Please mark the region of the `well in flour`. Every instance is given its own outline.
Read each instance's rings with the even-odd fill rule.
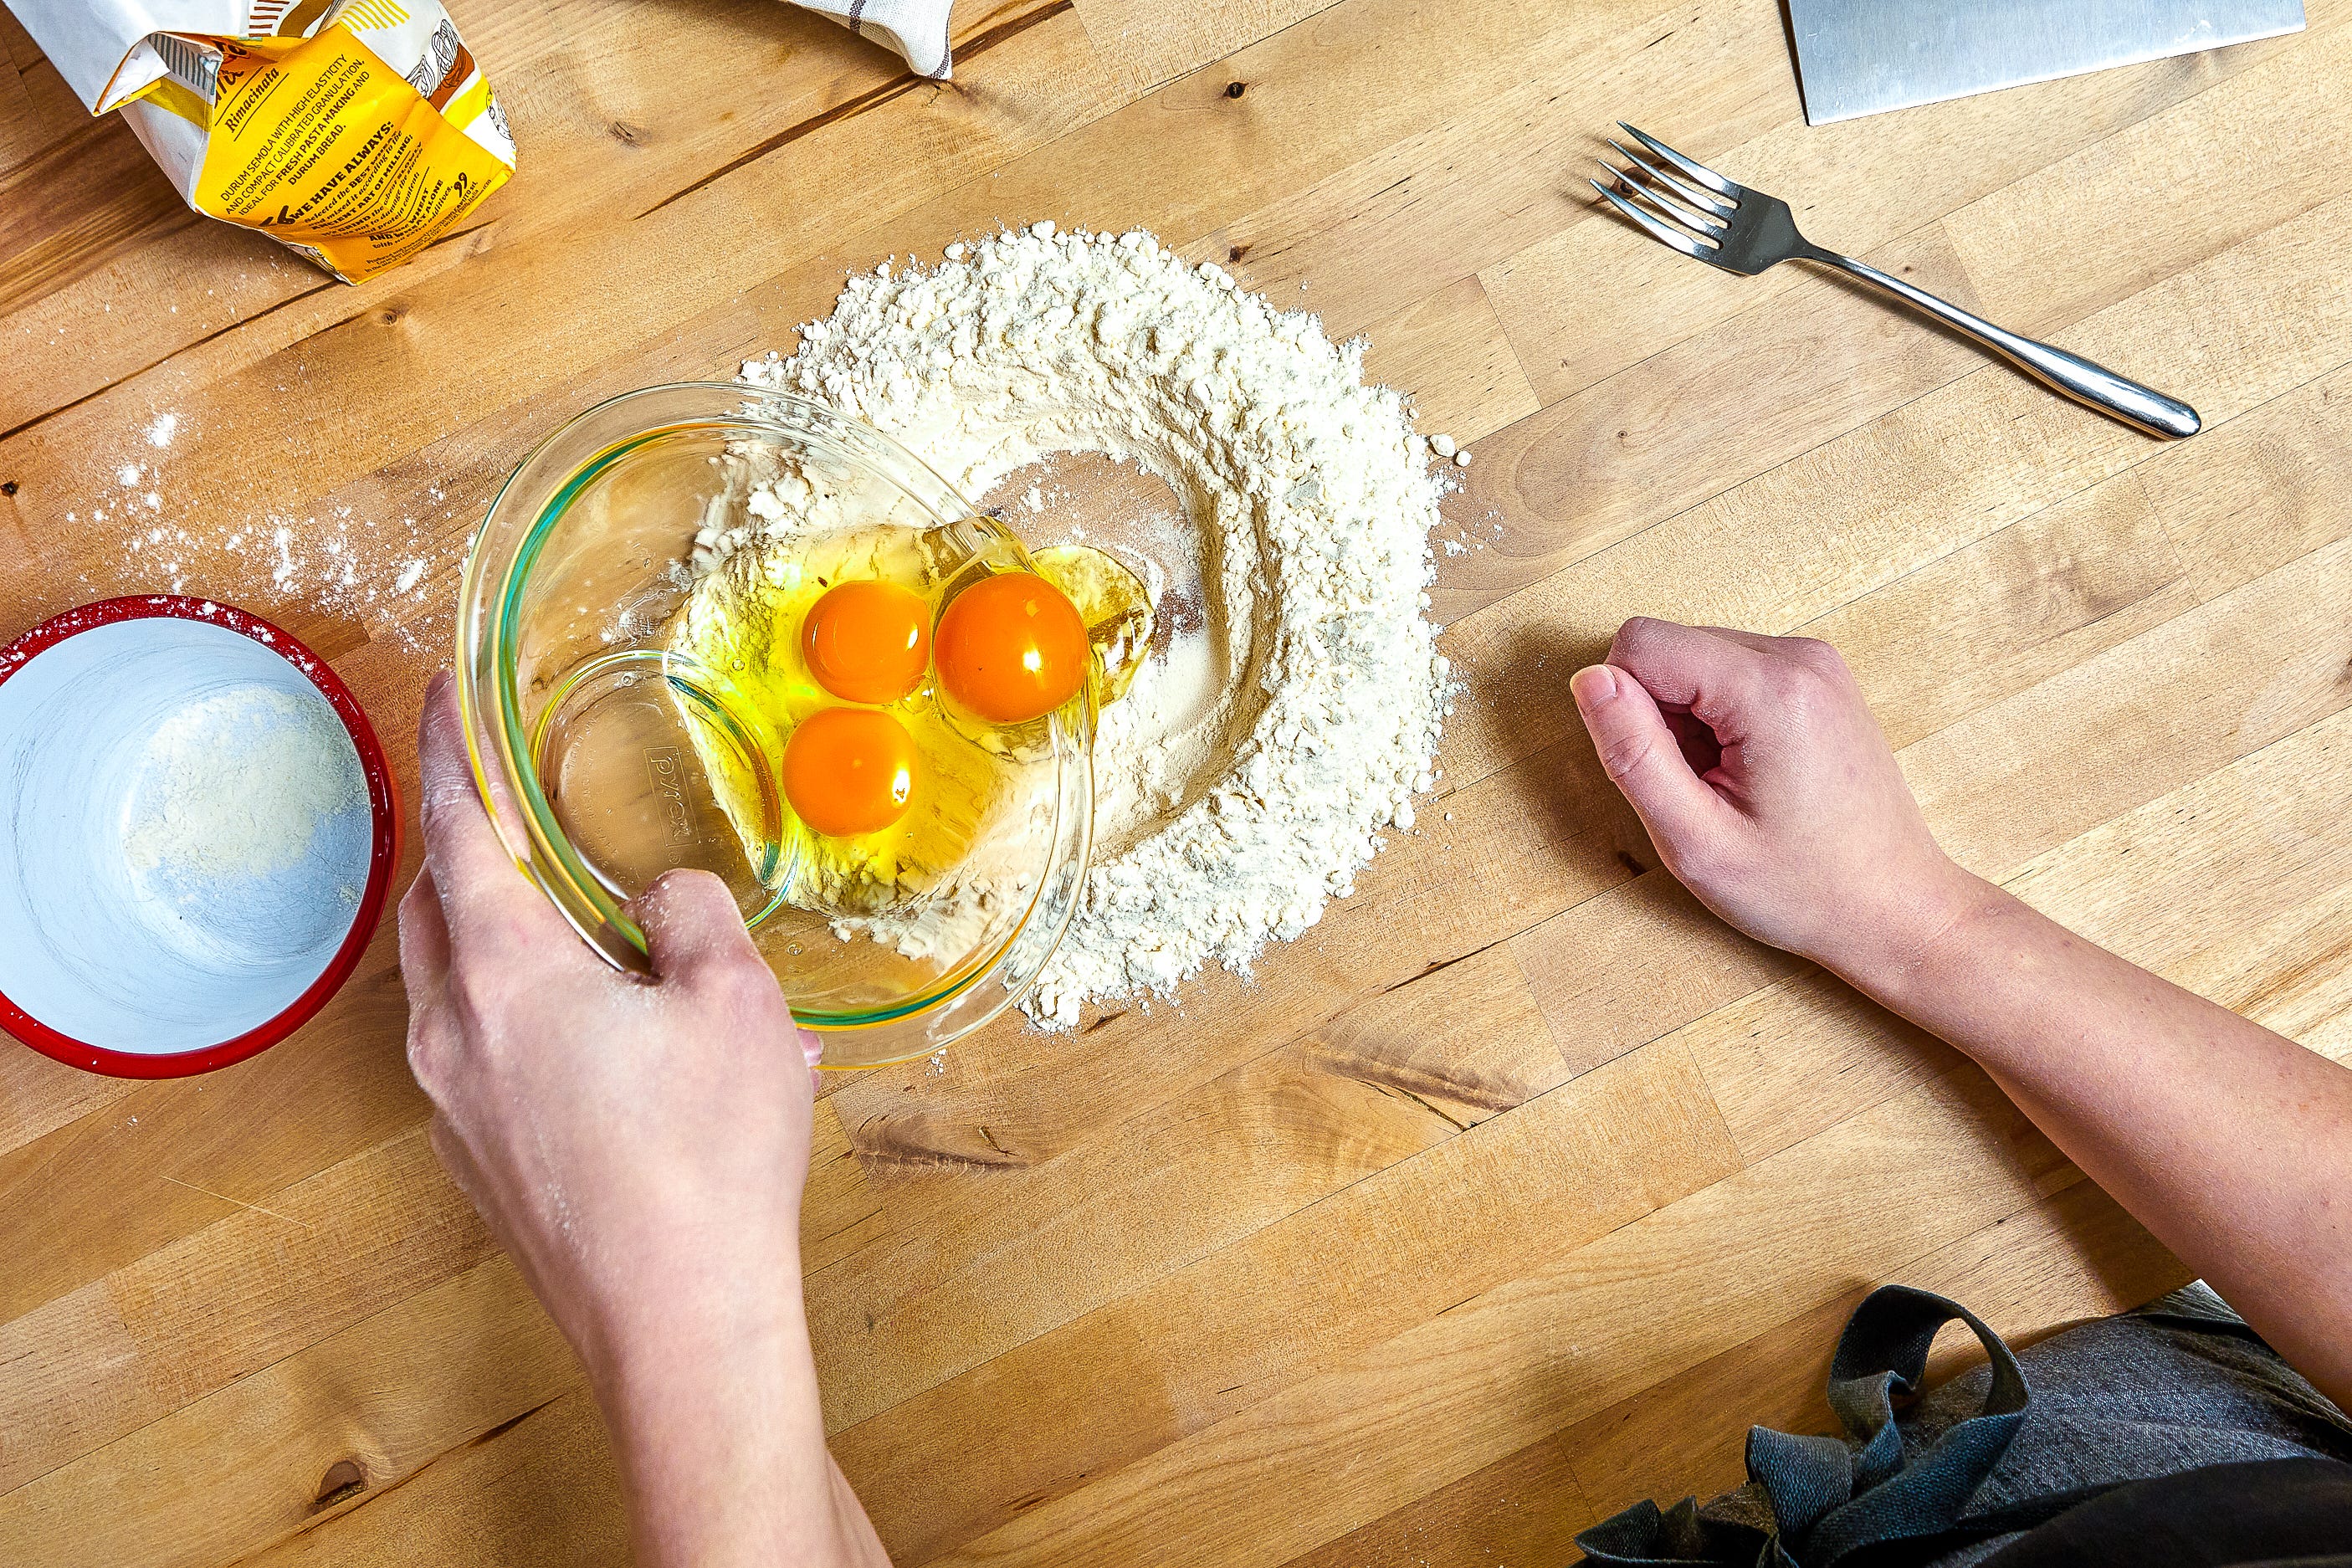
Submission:
[[[1360,344],[1332,344],[1311,315],[1277,310],[1213,265],[1191,265],[1145,234],[1060,233],[1043,224],[949,252],[944,263],[853,278],[829,318],[806,326],[797,353],[746,364],[746,380],[816,397],[898,437],[971,498],[1051,454],[1097,453],[1156,477],[1181,504],[1181,543],[1165,559],[1146,549],[1164,616],[1194,593],[1193,630],[1159,648],[1128,696],[1106,710],[1097,742],[1097,847],[1082,906],[1027,1005],[1034,1018],[1068,1026],[1090,1000],[1167,991],[1210,962],[1244,970],[1268,942],[1293,939],[1312,926],[1375,853],[1381,830],[1412,824],[1411,795],[1429,785],[1447,673],[1421,606],[1432,576],[1428,540],[1444,489],[1400,395],[1362,382]],[[704,542],[703,566],[806,528],[777,495],[747,525]],[[925,933],[872,921],[877,939],[919,946]],[[1022,517],[1034,543],[1054,538],[1051,517]]]

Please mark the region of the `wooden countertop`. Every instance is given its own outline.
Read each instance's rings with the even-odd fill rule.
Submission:
[[[668,378],[723,376],[826,308],[846,268],[1030,219],[1155,232],[1371,344],[1368,364],[1474,451],[1436,604],[1468,692],[1444,740],[1443,790],[1308,938],[1266,956],[1252,985],[1218,974],[1073,1037],[992,1028],[945,1062],[840,1081],[821,1106],[808,1216],[809,1291],[838,1454],[901,1563],[1458,1564],[1566,1561],[1570,1533],[1626,1502],[1734,1482],[1748,1421],[1824,1425],[1818,1389],[1841,1313],[1875,1281],[1930,1286],[2018,1331],[2144,1300],[2182,1271],[1958,1058],[1799,964],[1734,939],[1682,896],[1592,763],[1563,683],[1635,611],[1827,637],[1853,661],[1937,827],[1960,858],[2114,947],[2341,1058],[2352,1049],[2352,4],[2315,0],[2307,34],[1818,130],[1805,126],[1772,0],[1453,5],[1407,0],[1025,0],[960,10],[955,83],[916,82],[877,49],[771,0],[455,0],[521,142],[521,172],[463,235],[357,289],[184,209],[117,120],[89,121],[12,22],[0,105],[0,636],[93,596],[183,584],[279,618],[334,660],[415,779],[411,731],[424,675],[446,656],[459,556],[489,494],[530,442],[603,395]],[[388,924],[353,983],[311,1027],[258,1059],[197,1081],[118,1083],[0,1049],[0,1554],[9,1564],[590,1563],[625,1556],[609,1458],[572,1359],[426,1149]],[[1594,208],[1580,181],[1602,131],[1622,116],[1796,202],[1814,236],[2191,399],[2207,433],[2162,446],[2087,414],[1879,303],[1793,268],[1740,281],[1682,261]]]

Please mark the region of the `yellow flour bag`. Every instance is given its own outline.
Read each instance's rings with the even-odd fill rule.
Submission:
[[[408,258],[457,224],[512,173],[515,146],[490,88],[438,0],[9,0],[17,16],[94,114],[118,110],[195,211],[267,234],[336,277],[354,283]]]

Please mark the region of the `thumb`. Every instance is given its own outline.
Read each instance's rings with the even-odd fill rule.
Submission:
[[[1717,831],[1726,806],[1714,791],[1694,773],[1652,694],[1628,673],[1603,663],[1580,669],[1570,679],[1570,690],[1603,767],[1634,809],[1658,849],[1670,864]]]
[[[716,875],[701,870],[674,869],[664,873],[629,906],[646,937],[652,969],[657,980],[691,980],[694,974],[717,963],[748,962],[764,968],[731,893]]]

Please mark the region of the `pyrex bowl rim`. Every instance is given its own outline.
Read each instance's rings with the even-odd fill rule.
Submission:
[[[534,560],[554,501],[649,435],[697,420],[773,430],[787,440],[833,446],[947,526],[976,514],[976,509],[938,471],[891,437],[850,415],[795,393],[740,382],[696,380],[663,383],[614,394],[568,418],[525,451],[494,495],[465,563],[457,626],[457,672],[468,758],[486,812],[509,856],[588,945],[617,968],[642,969],[647,952],[642,931],[586,867],[552,816],[530,756],[503,649],[512,635],[507,620],[518,565]],[[587,424],[629,403],[680,394],[709,394],[729,405],[722,410],[674,417],[619,437],[574,466],[530,520],[505,531],[521,535],[499,565],[496,593],[486,581],[495,543],[492,523],[517,482],[556,445]],[[851,1032],[887,1025],[943,1006],[999,969],[1034,921],[1058,863],[1049,859],[1020,919],[1001,943],[909,1001],[881,1008],[837,1014],[793,1010],[796,1023],[828,1032]],[[1055,821],[1049,842],[1063,839],[1062,815],[1076,800],[1079,878],[1092,849],[1091,711],[1074,723],[1058,714]],[[901,463],[931,484],[960,513],[953,518],[889,469],[888,462]],[[1033,972],[959,1034],[978,1027],[1025,996],[1039,976]],[[497,802],[520,785],[524,797],[513,808],[525,846],[520,852]],[[494,707],[484,710],[476,658],[488,661]],[[1076,910],[1075,899],[1063,908],[1045,952],[1049,957]],[[761,411],[785,405],[814,426],[801,429]],[[494,793],[483,751],[486,739],[498,754],[499,786]],[[614,932],[627,951],[618,954],[601,933]],[[860,444],[871,444],[887,462],[876,464]],[[1090,690],[1072,701],[1091,705]],[[1074,795],[1068,771],[1079,773]]]

